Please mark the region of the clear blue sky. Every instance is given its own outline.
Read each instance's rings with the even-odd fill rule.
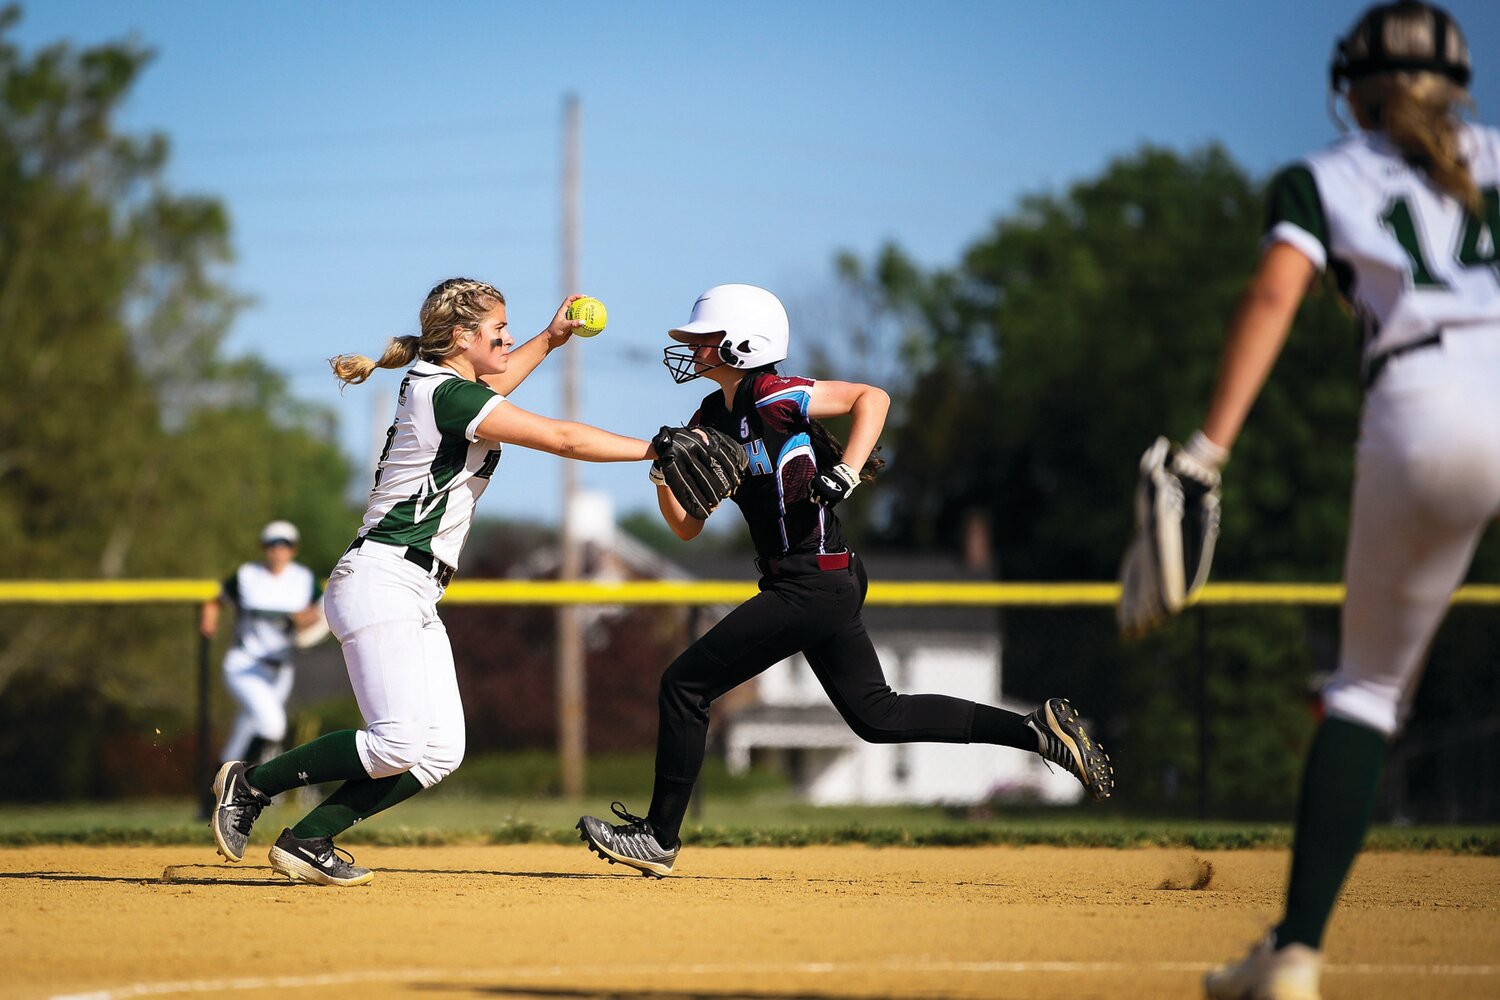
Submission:
[[[1121,0],[1114,2],[635,4],[611,3],[238,3],[31,0],[15,37],[28,47],[65,38],[81,45],[132,35],[158,52],[127,107],[124,128],[165,132],[173,147],[169,178],[175,189],[219,196],[232,212],[237,260],[227,280],[256,301],[233,327],[231,350],[257,353],[288,374],[298,395],[334,408],[361,483],[369,473],[373,435],[388,423],[394,376],[339,394],[322,359],[345,350],[377,354],[387,337],[411,331],[425,289],[453,273],[482,277],[506,291],[513,328],[523,338],[544,327],[560,298],[559,174],[562,96],[577,92],[584,112],[582,290],[605,300],[612,318],[604,336],[583,342],[583,419],[642,437],[689,416],[706,388],[673,385],[659,361],[667,327],[685,320],[698,292],[721,281],[759,283],[781,294],[792,312],[794,369],[832,286],[831,257],[844,247],[865,257],[892,239],[926,265],[948,265],[1023,193],[1061,190],[1146,141],[1185,150],[1216,140],[1259,175],[1335,136],[1325,109],[1328,54],[1364,5],[1323,0]],[[486,514],[555,519],[559,460],[510,448],[484,501]],[[1500,118],[1500,2],[1456,0],[1448,4],[1477,54],[1475,93],[1482,112]],[[655,506],[643,467],[584,466],[581,483],[611,493],[620,511]],[[555,415],[561,407],[556,356],[512,396],[519,405]]]

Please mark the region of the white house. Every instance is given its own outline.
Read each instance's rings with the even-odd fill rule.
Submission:
[[[1084,793],[1078,782],[1033,754],[996,746],[925,743],[890,745],[866,744],[851,732],[831,704],[802,655],[798,655],[774,665],[753,682],[753,700],[716,721],[729,768],[740,773],[755,760],[783,768],[808,801],[817,804],[939,804],[970,805],[995,800],[1064,805],[1079,801]],[[897,692],[943,694],[983,702],[1023,714],[1037,707],[1006,699],[1001,692],[1001,643],[994,611],[982,608],[882,607],[867,605],[863,616],[889,682]],[[978,575],[949,559],[878,555],[864,557],[872,579],[970,579]],[[734,562],[715,561],[691,565],[696,574],[729,580],[746,575]]]

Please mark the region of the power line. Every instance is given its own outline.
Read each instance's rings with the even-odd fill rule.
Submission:
[[[449,136],[502,131],[507,135],[520,131],[551,130],[556,126],[550,116],[527,113],[505,118],[450,120],[398,126],[347,130],[276,134],[256,136],[237,133],[231,136],[209,136],[198,139],[179,140],[173,153],[188,152],[197,157],[257,155],[311,148],[321,152],[384,144],[409,144],[414,141],[444,139]]]
[[[352,178],[347,175],[322,178],[234,184],[222,196],[235,202],[315,200],[319,202],[393,194],[441,197],[464,193],[457,190],[460,186],[475,190],[494,190],[498,188],[537,187],[550,183],[550,176],[542,169],[524,169],[508,172],[469,172],[444,176],[428,174],[413,176],[373,178]]]

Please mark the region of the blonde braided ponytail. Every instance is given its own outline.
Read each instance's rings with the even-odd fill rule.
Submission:
[[[496,305],[505,303],[504,295],[490,284],[470,278],[450,278],[439,283],[429,291],[419,312],[420,335],[408,335],[392,338],[379,360],[356,354],[342,354],[328,360],[334,374],[345,385],[359,384],[367,380],[374,370],[405,367],[418,358],[432,362],[439,362],[457,351],[456,330],[475,328],[487,312]]]

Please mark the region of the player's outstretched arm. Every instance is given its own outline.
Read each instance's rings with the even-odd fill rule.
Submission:
[[[663,480],[655,485],[660,513],[668,527],[682,540],[691,540],[699,535],[704,527],[705,521],[689,514]]]
[[[1240,301],[1226,333],[1215,386],[1202,430],[1206,436],[1226,452],[1230,450],[1249,412],[1282,349],[1300,303],[1317,271],[1313,262],[1289,244],[1277,242],[1266,250]]]
[[[566,458],[597,462],[617,462],[650,460],[655,457],[648,441],[615,434],[587,424],[557,420],[529,412],[508,401],[502,401],[486,416],[477,429],[477,436],[483,439],[539,450]]]
[[[507,395],[518,387],[552,350],[562,346],[571,338],[573,331],[582,326],[584,321],[568,319],[566,314],[569,307],[576,300],[585,297],[579,294],[572,294],[566,298],[558,309],[547,328],[510,353],[506,372],[483,376],[482,380],[500,394]]]
[[[848,415],[852,418],[850,431],[841,460],[843,464],[856,471],[862,468],[878,442],[890,405],[889,395],[878,387],[860,383],[818,380],[813,386],[808,414],[813,420]]]

